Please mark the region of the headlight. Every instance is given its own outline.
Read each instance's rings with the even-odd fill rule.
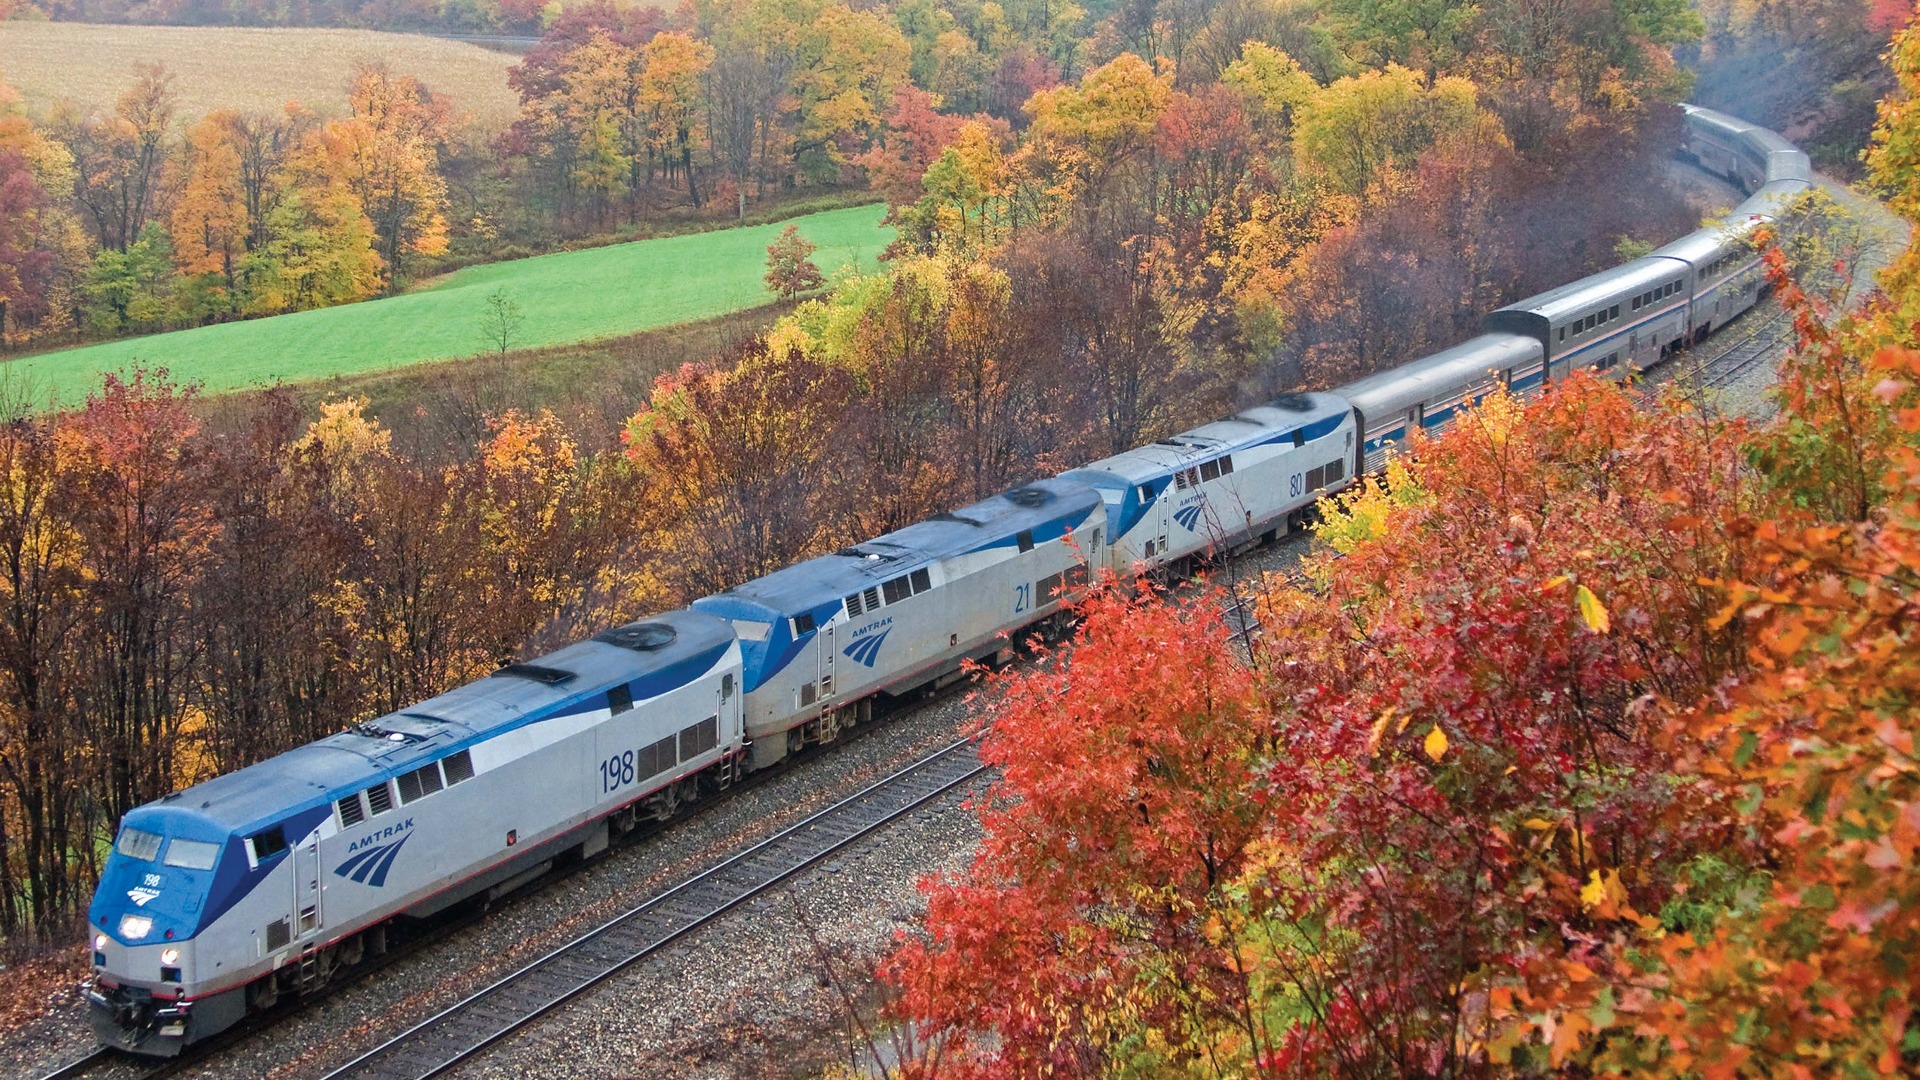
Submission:
[[[148,916],[133,914],[128,914],[123,916],[119,926],[120,935],[127,940],[138,940],[145,937],[150,931],[152,927],[152,919]]]
[[[180,950],[177,948],[167,948],[160,955],[160,959],[163,966],[174,966],[178,964],[180,956]]]
[[[93,947],[95,951],[105,951],[109,940],[107,934],[102,934],[97,934],[93,942]]]

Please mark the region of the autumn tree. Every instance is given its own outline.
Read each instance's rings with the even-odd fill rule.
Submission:
[[[636,170],[641,167],[644,135],[636,109],[635,82],[641,60],[638,51],[621,44],[605,31],[595,31],[588,41],[566,55],[560,109],[575,141],[573,179],[593,205],[596,218],[603,218],[609,206],[634,190]]]
[[[9,341],[19,329],[35,325],[46,312],[49,291],[58,260],[52,229],[53,200],[38,181],[29,162],[18,149],[0,147],[0,341]]]
[[[380,291],[382,260],[376,248],[377,232],[352,191],[309,180],[298,182],[280,196],[266,220],[268,241],[245,258],[242,269],[250,312],[266,314],[320,307],[367,298]]]
[[[398,288],[415,258],[440,254],[446,248],[446,182],[437,169],[440,142],[445,139],[451,122],[450,106],[410,76],[396,75],[380,67],[362,67],[354,76],[349,93],[350,117],[330,122],[309,137],[303,151],[305,171],[351,193],[375,231],[385,287],[389,292]],[[346,218],[343,207],[331,215]]]
[[[909,84],[896,89],[892,105],[875,145],[855,159],[855,163],[866,170],[871,187],[895,207],[915,203],[922,194],[922,179],[928,168],[953,140],[963,120],[935,109],[935,97]]]
[[[870,146],[893,99],[894,89],[906,81],[912,48],[895,25],[879,12],[857,11],[841,3],[828,3],[800,39],[793,81],[800,112],[794,151],[798,168],[821,179],[837,179],[841,168]]]
[[[688,367],[658,380],[649,402],[630,419],[621,436],[627,454],[641,475],[656,516],[658,561],[672,596],[684,601],[772,571],[812,553],[837,507],[831,491],[816,480],[842,467],[836,425],[848,422],[854,387],[851,376],[790,351],[781,353],[756,345],[725,371]]]
[[[79,171],[76,194],[102,246],[123,253],[140,237],[151,220],[164,216],[162,183],[164,170],[172,151],[173,121],[177,103],[172,74],[161,65],[139,65],[136,83],[118,98],[111,116],[83,121],[66,132],[66,143],[73,148]]]
[[[1391,169],[1409,167],[1419,154],[1447,135],[1470,128],[1478,120],[1474,85],[1462,78],[1446,78],[1426,88],[1416,72],[1391,64],[1383,70],[1337,80],[1299,105],[1295,122],[1295,150],[1304,168],[1324,174],[1339,190],[1361,195]]]
[[[206,507],[206,457],[195,436],[199,423],[190,410],[193,390],[176,386],[165,373],[135,370],[127,380],[108,375],[100,392],[90,395],[74,422],[60,431],[73,460],[77,512],[74,523],[89,581],[89,620],[80,639],[75,703],[87,738],[100,754],[105,774],[98,789],[109,821],[174,788],[173,767],[187,689],[188,643],[176,632],[188,616],[188,585],[201,569],[217,526]]]
[[[976,804],[985,838],[964,877],[930,889],[926,941],[910,940],[886,962],[885,976],[901,994],[898,1007],[927,1039],[944,1047],[940,1075],[1093,1074],[1151,1049],[1126,1046],[1140,1029],[1162,1033],[1162,1048],[1175,1062],[1203,1055],[1191,1036],[1215,1024],[1239,1030],[1263,1048],[1268,1038],[1263,1021],[1250,1015],[1246,944],[1222,916],[1233,908],[1233,882],[1254,862],[1263,809],[1245,796],[1272,745],[1261,721],[1262,696],[1251,671],[1233,656],[1209,595],[1181,605],[1129,600],[1110,588],[1082,605],[1083,628],[1075,648],[995,687],[995,721],[982,729],[981,760],[1000,770],[991,797]]]
[[[249,194],[244,176],[243,147],[236,143],[242,119],[232,112],[214,112],[201,119],[187,134],[187,179],[174,206],[171,220],[175,259],[183,275],[217,275],[223,287],[230,291],[237,285],[240,261],[257,236],[249,210]]]
[[[23,417],[0,432],[0,464],[0,589],[0,676],[5,682],[5,708],[0,710],[0,770],[11,827],[0,827],[0,932],[13,941],[57,930],[84,902],[84,881],[74,864],[90,830],[85,801],[88,751],[66,708],[67,656],[86,609],[80,540],[71,514],[74,476],[66,467],[51,424]]]
[[[676,167],[685,178],[688,197],[697,211],[703,205],[694,169],[700,81],[715,56],[710,46],[678,31],[659,34],[644,47],[637,105],[645,118],[650,155],[667,169],[669,176]]]
[[[767,249],[767,269],[765,280],[768,288],[783,300],[816,289],[824,284],[825,278],[810,257],[817,246],[799,234],[797,227],[789,223]]]

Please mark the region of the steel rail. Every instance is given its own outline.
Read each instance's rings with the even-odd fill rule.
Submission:
[[[324,1075],[326,1080],[353,1078],[400,1078],[418,1080],[438,1076],[687,935],[986,772],[970,738],[945,747],[586,932]]]
[[[107,1047],[98,1047],[87,1055],[69,1062],[42,1076],[39,1080],[67,1080],[86,1075],[99,1068],[116,1056]]]

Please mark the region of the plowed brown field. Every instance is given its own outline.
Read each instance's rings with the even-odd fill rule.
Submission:
[[[0,78],[19,90],[29,110],[40,115],[62,100],[84,113],[111,108],[116,97],[135,81],[137,63],[161,62],[174,73],[181,117],[190,119],[216,109],[277,112],[292,100],[326,116],[345,113],[347,83],[357,63],[382,60],[394,71],[418,77],[435,92],[450,97],[457,111],[485,130],[497,131],[512,120],[518,103],[505,78],[517,57],[472,45],[420,35],[344,29],[184,27],[0,21]]]

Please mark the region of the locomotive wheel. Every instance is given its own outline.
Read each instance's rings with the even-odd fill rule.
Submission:
[[[254,1011],[263,1012],[272,1010],[279,1002],[279,992],[276,974],[269,974],[249,985],[247,989],[248,1001]]]

